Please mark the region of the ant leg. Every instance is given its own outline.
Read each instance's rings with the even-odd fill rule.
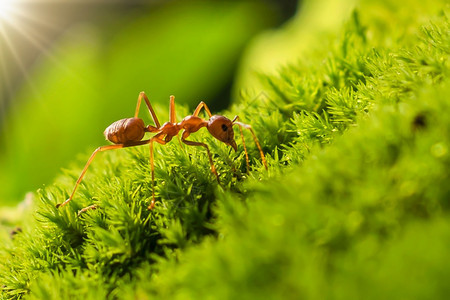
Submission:
[[[249,170],[249,163],[248,154],[245,145],[243,133],[241,127],[248,129],[251,133],[255,143],[256,144],[258,148],[260,153],[261,159],[267,171],[268,168],[266,160],[263,152],[259,142],[251,126],[252,125],[242,123],[235,120],[239,120],[239,116],[235,116],[235,117],[232,122],[237,125],[239,126],[240,132],[243,142],[245,152],[246,156],[247,167]]]
[[[88,160],[77,181],[76,182],[75,186],[69,198],[65,201],[61,203],[56,205],[57,208],[65,206],[67,203],[71,201],[74,195],[77,188],[85,174],[89,166],[95,157],[98,152],[100,152],[115,149],[123,148],[125,146],[122,144],[118,144],[116,145],[110,145],[98,147],[92,154]]]
[[[177,122],[176,117],[175,102],[175,98],[172,94],[170,97],[169,115],[169,122],[173,124],[176,124]],[[177,133],[177,138],[181,148],[183,148],[179,135]]]
[[[151,141],[149,145],[150,151],[150,163],[151,171],[152,189],[152,200],[149,206],[148,205],[148,210],[150,210],[154,208],[155,202],[155,187],[154,180],[155,182],[154,169],[154,163],[153,146],[153,142]]]
[[[213,162],[211,154],[209,148],[206,144],[200,142],[196,142],[187,140],[186,139],[190,134],[189,132],[185,130],[182,135],[182,139],[181,137],[182,142],[188,145],[193,146],[200,146],[205,147],[205,148],[207,152],[211,168],[212,173],[214,173],[219,184],[220,186],[220,182],[219,177]]]
[[[147,96],[146,96],[145,92],[140,92],[138,99],[135,113],[134,117],[137,118],[138,116],[139,111],[141,102],[143,98],[147,106],[153,120],[155,124],[157,129],[160,128],[160,124],[155,112],[154,111]]]
[[[102,152],[104,151],[123,148],[137,146],[146,144],[150,142],[150,138],[149,140],[145,140],[126,144],[119,144],[103,146],[97,148],[92,154],[88,160],[80,175],[70,196],[67,200],[62,203],[56,205],[57,208],[65,206],[65,205],[71,201],[74,195],[77,188],[85,174],[89,166],[95,157],[98,152]]]
[[[203,107],[207,113],[210,119],[212,116],[212,115],[209,109],[205,103],[202,100],[198,105],[193,114],[193,116],[198,116],[200,112],[200,111]]]
[[[170,97],[169,115],[169,122],[174,124],[176,123],[176,119],[175,102],[175,98],[172,94]]]
[[[247,170],[247,174],[250,170],[250,168],[248,152],[246,146],[244,137],[242,127],[240,126],[238,126],[240,133],[244,149],[245,156],[246,160]]]
[[[98,206],[96,204],[92,204],[94,205],[91,205],[81,209],[81,210],[78,211],[77,216],[79,217],[85,212],[89,210],[93,210],[97,209]]]
[[[166,144],[166,141],[159,137],[163,134],[161,133],[154,136],[149,140],[150,154],[150,165],[151,169],[152,187],[152,200],[149,206],[148,205],[148,210],[152,210],[154,208],[155,204],[155,186],[154,181],[155,183],[154,166],[153,141],[155,141],[163,145]]]

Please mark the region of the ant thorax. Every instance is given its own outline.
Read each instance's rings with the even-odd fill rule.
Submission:
[[[166,141],[168,141],[173,137],[177,135],[181,128],[179,124],[175,124],[170,122],[166,122],[157,130],[164,135],[166,135]]]
[[[199,117],[190,115],[186,117],[179,123],[177,125],[180,129],[184,129],[190,133],[196,132],[203,127],[207,126],[207,122],[203,119]]]

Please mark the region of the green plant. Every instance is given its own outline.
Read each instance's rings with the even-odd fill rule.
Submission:
[[[450,240],[449,205],[450,126],[449,33],[447,9],[417,31],[409,31],[398,37],[391,31],[384,41],[379,38],[384,27],[371,26],[364,21],[371,13],[355,12],[339,36],[329,46],[313,52],[309,60],[284,68],[275,76],[261,75],[267,86],[266,93],[248,97],[223,115],[239,114],[244,122],[251,123],[267,156],[269,170],[265,171],[255,146],[247,142],[253,168],[247,175],[242,143],[235,154],[202,131],[193,137],[210,145],[224,187],[216,185],[205,154],[195,147],[181,147],[176,141],[156,149],[155,160],[158,203],[153,211],[145,210],[152,196],[147,147],[103,154],[95,161],[85,178],[77,196],[66,208],[58,210],[53,205],[66,198],[79,172],[79,167],[68,170],[54,184],[39,191],[34,210],[23,224],[23,231],[1,248],[0,275],[4,297],[39,299],[84,298],[136,299],[271,298],[444,298],[449,292],[447,281],[450,265],[447,255]],[[77,217],[76,211],[94,201],[100,208]],[[187,115],[184,108],[178,115]]]

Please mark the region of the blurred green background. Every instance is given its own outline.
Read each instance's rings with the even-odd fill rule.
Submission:
[[[51,182],[61,171],[76,162],[81,165],[87,155],[97,147],[106,144],[102,132],[112,122],[133,115],[138,93],[145,90],[155,107],[160,121],[164,122],[167,115],[169,95],[174,94],[178,105],[186,105],[192,110],[199,101],[205,101],[215,113],[239,100],[240,93],[259,95],[262,91],[257,74],[274,72],[282,65],[294,61],[325,33],[338,28],[355,6],[355,0],[338,0],[296,1],[292,0],[190,1],[97,0],[93,1],[61,0],[2,0],[0,6],[0,183],[0,205],[9,205],[22,201],[27,193]],[[151,121],[144,110],[141,115],[147,123]]]
[[[91,1],[16,1],[1,1],[0,12],[1,83],[0,88],[0,205],[13,204],[23,200],[26,193],[51,182],[61,169],[69,167],[77,158],[77,154],[85,154],[106,143],[101,132],[112,122],[133,115],[138,94],[142,90],[148,94],[162,123],[167,113],[169,95],[174,94],[178,105],[187,105],[192,109],[202,99],[215,111],[226,108],[232,99],[232,91],[241,89],[234,81],[244,50],[255,35],[264,30],[280,26],[295,13],[296,1]],[[141,114],[145,121],[151,122],[145,109]]]
[[[270,74],[303,56],[314,45],[320,44],[324,35],[337,31],[360,1],[353,0],[313,0],[305,1],[283,0],[206,1],[80,0],[2,0],[0,6],[0,183],[0,205],[10,205],[24,200],[26,193],[50,183],[64,169],[74,165],[81,166],[89,153],[99,146],[106,144],[102,132],[112,122],[133,115],[138,93],[145,90],[154,105],[161,122],[166,121],[169,94],[175,95],[177,104],[188,106],[191,110],[201,101],[205,101],[215,113],[239,100],[241,94],[257,96],[264,92],[259,80],[259,73]],[[145,109],[141,114],[145,122],[151,122]]]

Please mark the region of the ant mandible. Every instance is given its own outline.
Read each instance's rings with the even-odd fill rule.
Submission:
[[[237,147],[234,137],[233,125],[238,125],[242,139],[246,158],[247,170],[249,169],[249,159],[241,127],[242,128],[249,129],[258,148],[265,168],[267,169],[267,164],[262,150],[258,140],[251,126],[238,121],[240,117],[236,116],[232,120],[220,115],[212,115],[208,107],[203,101],[199,103],[193,114],[184,118],[181,122],[177,123],[176,118],[174,96],[170,96],[169,121],[165,123],[161,126],[148,98],[144,92],[140,92],[138,99],[135,114],[133,118],[127,118],[116,121],[106,128],[104,132],[106,139],[115,144],[99,147],[92,153],[80,175],[70,196],[66,201],[56,205],[57,208],[62,207],[71,201],[77,188],[85,174],[89,166],[98,152],[142,145],[149,144],[150,148],[150,162],[152,182],[152,200],[148,208],[149,210],[153,209],[155,202],[153,141],[163,145],[171,141],[173,137],[178,135],[179,131],[183,130],[181,138],[182,142],[190,146],[201,146],[205,148],[207,152],[212,173],[215,175],[218,182],[220,184],[219,176],[214,165],[210,151],[208,146],[204,143],[187,140],[190,134],[196,132],[203,127],[206,127],[210,134],[220,141],[230,146],[236,151]],[[142,99],[144,99],[153,120],[155,126],[149,125],[145,126],[144,121],[137,116],[139,112]],[[204,120],[198,116],[202,108],[204,108],[210,120]],[[157,133],[149,139],[142,140],[146,132]],[[81,210],[80,212],[90,209],[96,208],[95,204]]]

